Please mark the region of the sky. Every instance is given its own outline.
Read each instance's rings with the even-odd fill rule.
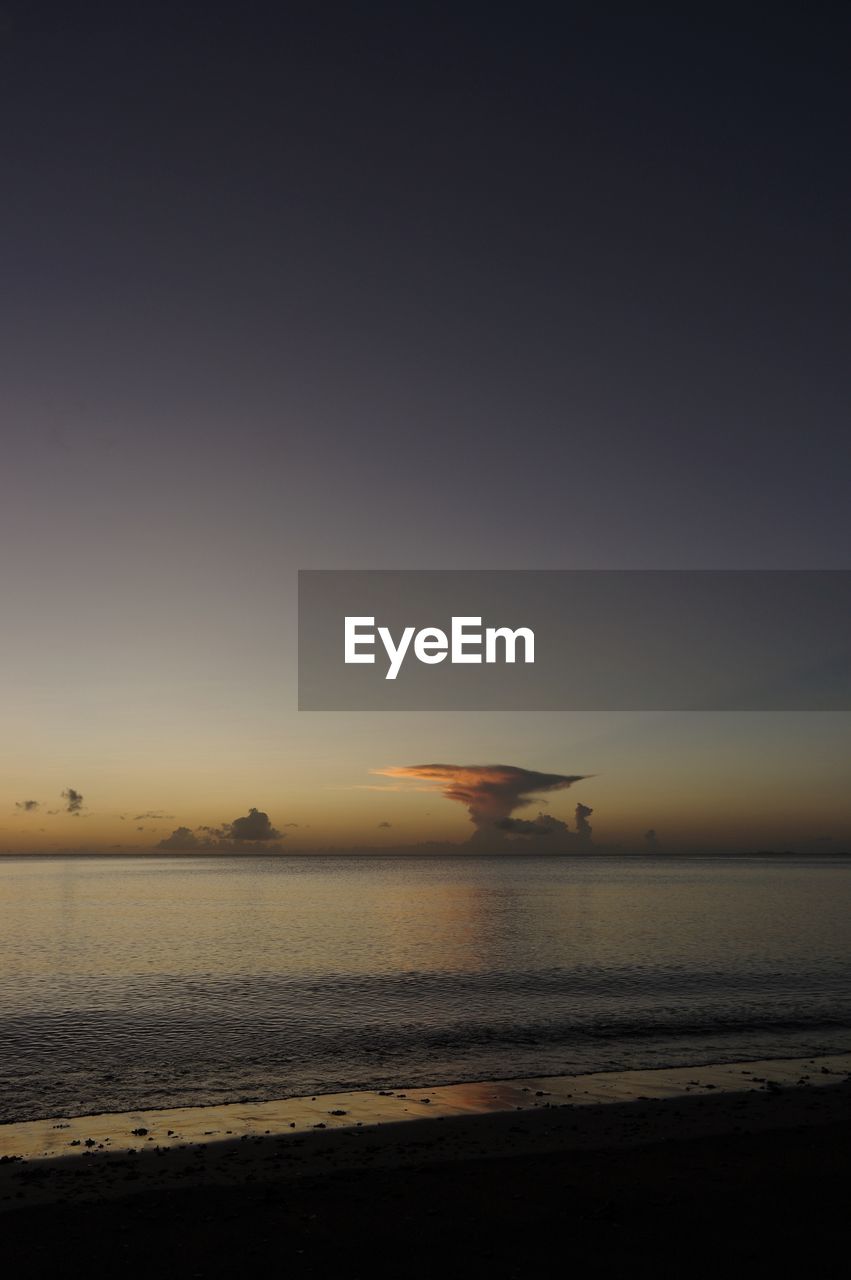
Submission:
[[[296,570],[308,568],[848,568],[848,316],[847,16],[833,6],[765,14],[651,13],[567,5],[363,4],[56,5],[10,2],[0,22],[0,108],[4,122],[0,316],[0,707],[0,851],[151,850],[184,828],[196,842],[234,842],[234,823],[266,813],[262,839],[237,843],[310,850],[470,841],[476,822],[435,781],[373,772],[436,763],[504,766],[586,779],[540,798],[539,810],[576,831],[576,804],[589,806],[596,848],[640,850],[653,829],[659,849],[849,847],[848,769],[851,722],[846,714],[297,713],[295,684]]]

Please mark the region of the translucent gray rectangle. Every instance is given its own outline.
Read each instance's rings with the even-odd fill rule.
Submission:
[[[299,707],[303,710],[851,710],[851,571],[318,571],[299,573]],[[518,637],[514,663],[506,662],[504,638],[496,638],[489,663],[483,646],[467,645],[466,653],[481,653],[481,663],[453,663],[451,653],[431,663],[418,659],[412,638],[394,679],[388,679],[389,659],[377,628],[385,627],[393,647],[406,629],[438,628],[450,636],[453,617],[480,618],[482,626],[468,625],[467,631],[528,628],[534,635],[534,662],[525,661],[525,645]],[[375,655],[373,664],[344,662],[345,618],[374,618],[356,629],[375,633],[375,644],[361,643],[356,652]],[[442,648],[433,636],[418,645],[422,654],[437,654]]]

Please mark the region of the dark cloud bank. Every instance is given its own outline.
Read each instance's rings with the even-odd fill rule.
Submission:
[[[272,825],[267,813],[252,807],[246,815],[237,818],[219,828],[204,826],[192,829],[183,825],[177,828],[157,845],[157,849],[173,852],[202,852],[207,851],[226,852],[275,851],[282,848],[279,842],[284,838],[281,832]]]

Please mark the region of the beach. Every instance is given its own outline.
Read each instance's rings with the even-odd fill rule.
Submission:
[[[11,1275],[36,1277],[72,1266],[93,1275],[227,1276],[273,1272],[318,1277],[494,1276],[514,1280],[577,1269],[584,1275],[676,1277],[831,1272],[830,1249],[845,1245],[851,1129],[851,1007],[847,1004],[849,868],[844,860],[528,859],[371,859],[19,860],[3,864],[7,929],[0,941],[0,1248]]]
[[[166,1272],[208,1277],[276,1268],[298,1275],[491,1275],[513,1277],[548,1273],[547,1255],[594,1275],[618,1275],[651,1265],[657,1275],[762,1274],[790,1261],[810,1270],[848,1241],[846,1201],[851,1186],[851,1062],[845,1057],[697,1067],[689,1072],[602,1073],[597,1077],[482,1083],[419,1091],[349,1095],[349,1114],[336,1096],[282,1100],[257,1118],[267,1129],[240,1127],[239,1108],[193,1108],[183,1115],[183,1135],[161,1131],[162,1113],[134,1113],[135,1134],[113,1132],[110,1151],[101,1116],[29,1126],[29,1139],[58,1135],[50,1156],[18,1158],[6,1148],[27,1137],[28,1125],[3,1126],[0,1197],[3,1256],[16,1275],[38,1275],[75,1259],[91,1274]],[[88,1140],[66,1135],[89,1130]]]

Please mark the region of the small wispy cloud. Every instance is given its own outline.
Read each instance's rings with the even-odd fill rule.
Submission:
[[[387,793],[430,793],[434,792],[434,787],[416,786],[408,786],[400,784],[353,784],[334,788],[334,790],[353,791],[365,791]],[[374,773],[383,773],[383,770],[375,770]]]
[[[80,814],[83,804],[83,795],[74,788],[70,787],[60,793],[62,797],[66,802],[66,812],[76,815]]]

